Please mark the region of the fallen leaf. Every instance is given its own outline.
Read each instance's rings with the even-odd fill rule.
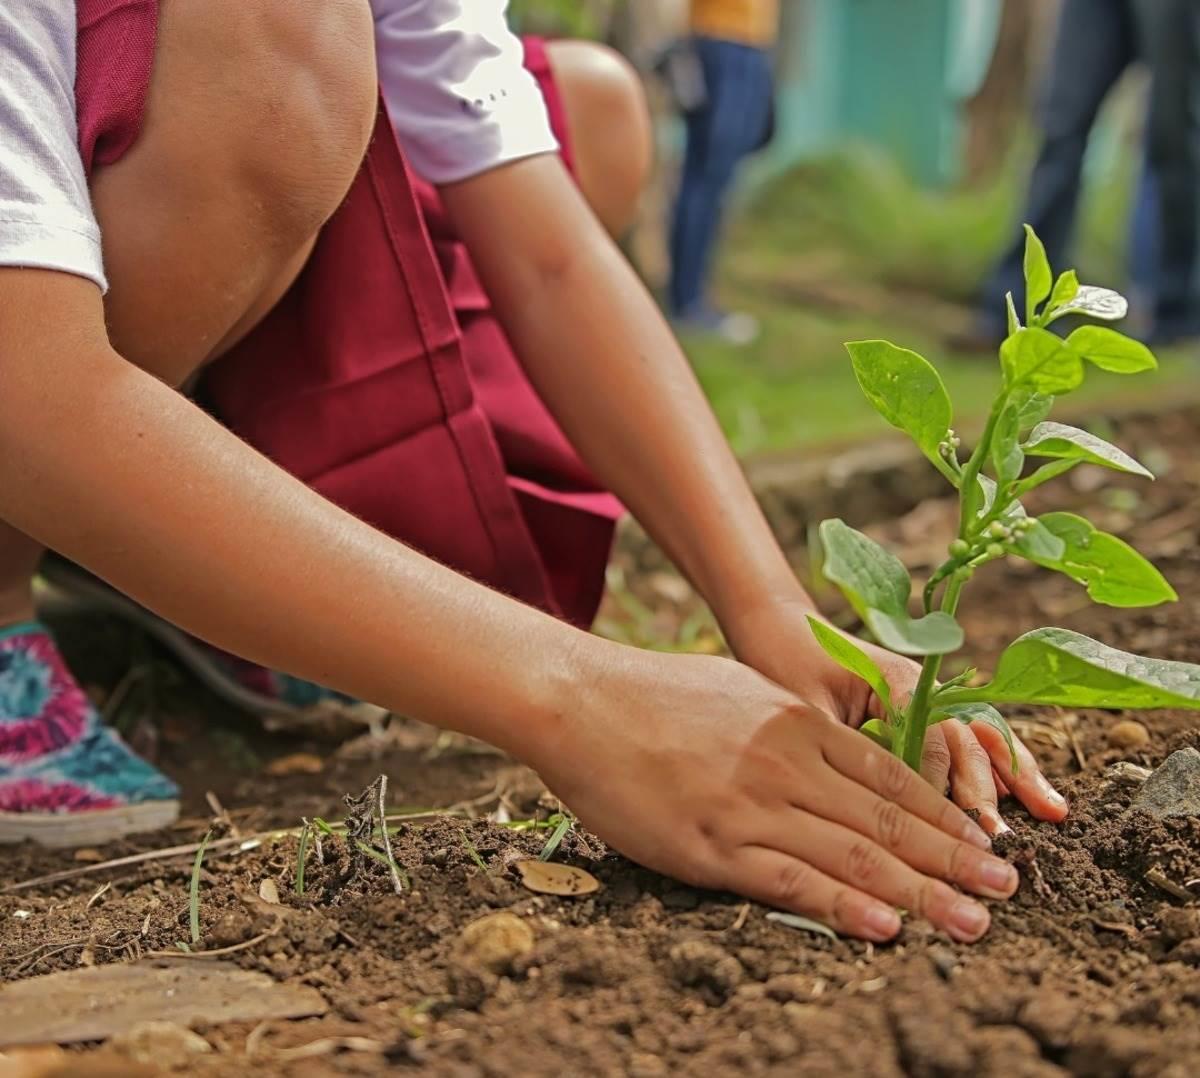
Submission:
[[[515,866],[526,888],[536,893],[572,897],[595,893],[600,887],[599,882],[589,873],[579,868],[554,862],[543,862],[539,860],[523,860],[515,862]]]
[[[296,753],[277,758],[266,765],[264,769],[265,774],[276,777],[305,774],[318,774],[324,770],[325,762],[321,757],[311,753]]]
[[[259,898],[268,903],[277,906],[280,902],[278,888],[274,880],[266,878],[261,881],[258,891]]]
[[[765,914],[766,920],[775,922],[794,929],[810,932],[826,936],[831,939],[837,940],[838,936],[831,928],[821,923],[799,915],[775,911]]]

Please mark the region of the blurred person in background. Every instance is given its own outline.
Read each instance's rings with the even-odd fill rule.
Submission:
[[[715,333],[735,343],[746,343],[757,335],[757,324],[749,315],[722,312],[709,297],[709,282],[726,200],[741,161],[770,142],[774,118],[774,87],[770,52],[778,35],[778,0],[691,0],[690,47],[702,76],[702,96],[685,114],[687,129],[686,151],[670,235],[671,273],[668,298],[670,313],[677,327],[684,332]]]
[[[1064,0],[1039,111],[1042,140],[1021,219],[1031,224],[1044,242],[1052,265],[1066,264],[1077,213],[1085,149],[1101,105],[1126,69],[1141,58],[1150,66],[1152,77],[1146,125],[1146,172],[1138,198],[1133,249],[1139,277],[1151,287],[1147,302],[1153,323],[1149,335],[1159,345],[1200,334],[1200,309],[1195,284],[1200,184],[1200,5],[1193,0]],[[1022,259],[1025,235],[1019,231],[985,286],[970,345],[991,348],[1005,336],[1005,293],[1012,291],[1019,311],[1023,309]],[[1155,267],[1145,266],[1147,252],[1153,252]]]

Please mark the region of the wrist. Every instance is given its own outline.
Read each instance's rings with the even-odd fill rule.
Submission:
[[[750,661],[750,655],[765,642],[774,641],[781,623],[794,624],[797,618],[804,619],[810,615],[820,617],[820,612],[811,597],[793,576],[768,592],[758,593],[728,604],[728,609],[715,611],[723,633],[732,650],[742,661]],[[792,639],[793,634],[789,631],[786,638]]]

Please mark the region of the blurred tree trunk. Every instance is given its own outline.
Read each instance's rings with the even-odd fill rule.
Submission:
[[[1048,5],[1042,0],[1005,0],[1002,21],[993,58],[983,85],[966,106],[967,130],[964,164],[966,183],[976,185],[990,179],[1003,164],[1017,131],[1029,112],[1031,83],[1038,55],[1039,30],[1046,25],[1045,8],[1058,5]]]

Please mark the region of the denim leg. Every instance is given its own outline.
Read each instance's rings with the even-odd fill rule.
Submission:
[[[1160,256],[1155,313],[1158,332],[1193,329],[1198,311],[1195,276],[1200,225],[1200,6],[1191,0],[1134,0],[1139,41],[1153,73],[1146,135],[1148,159],[1158,181],[1158,233]]]
[[[770,118],[772,86],[769,59],[764,51],[732,42],[699,37],[696,44],[705,77],[708,97],[705,106],[687,118],[687,146],[671,234],[672,273],[669,289],[670,309],[674,315],[686,315],[703,307],[715,246],[719,235],[724,203],[739,163],[762,143]]]
[[[1045,244],[1052,265],[1061,268],[1065,262],[1074,226],[1087,139],[1103,101],[1118,79],[1137,56],[1129,0],[1065,0],[1039,111],[1042,141],[1029,184],[1022,220],[1032,225]],[[1012,291],[1019,310],[1024,311],[1023,257],[1024,231],[1017,234],[984,287],[982,316],[990,327],[1003,331],[1005,292]]]

